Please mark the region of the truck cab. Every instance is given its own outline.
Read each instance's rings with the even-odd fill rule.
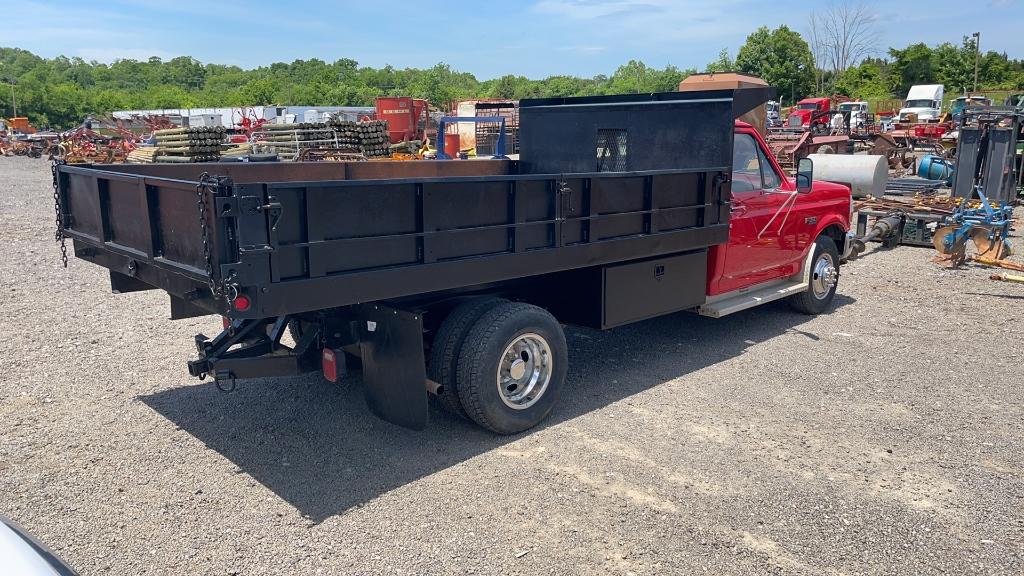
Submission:
[[[844,185],[810,179],[807,170],[813,167],[807,158],[801,160],[806,179],[798,187],[797,178],[787,177],[760,134],[749,124],[737,121],[734,135],[729,238],[728,243],[710,247],[707,290],[708,302],[700,310],[704,315],[719,316],[761,303],[786,286],[794,290],[804,281],[804,273],[809,271],[810,295],[821,301],[814,307],[824,311],[824,300],[831,299],[838,273],[839,257],[845,250],[851,203],[850,189]],[[833,246],[836,255],[825,254]]]
[[[829,115],[831,108],[831,99],[826,97],[819,97],[815,98],[806,98],[798,101],[791,111],[787,123],[787,128],[800,128],[821,131],[827,130],[830,120]]]
[[[846,122],[845,116],[848,112],[849,116],[848,125],[850,129],[855,130],[863,128],[871,123],[870,120],[871,118],[869,110],[868,103],[863,101],[853,101],[849,102],[845,102],[839,105],[839,112],[844,116],[844,122]]]
[[[778,128],[783,126],[780,111],[780,102],[770,100],[765,104],[767,128]]]
[[[959,97],[951,102],[949,111],[951,116],[954,121],[959,121],[964,109],[970,106],[992,106],[992,99],[981,95],[968,95]]]
[[[942,104],[944,93],[944,85],[915,85],[910,88],[904,106],[899,112],[899,121],[903,123],[922,122],[938,122],[942,114]]]

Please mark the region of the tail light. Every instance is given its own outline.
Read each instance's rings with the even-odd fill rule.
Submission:
[[[233,302],[234,308],[238,311],[243,312],[247,311],[251,306],[251,300],[247,296],[243,295],[238,295]]]
[[[227,317],[222,317],[222,321],[223,329],[226,330],[231,326],[231,320]]]
[[[324,378],[332,382],[337,382],[337,367],[336,354],[331,348],[324,348],[322,355],[322,367]]]

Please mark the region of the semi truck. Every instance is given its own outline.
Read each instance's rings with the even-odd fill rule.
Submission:
[[[60,246],[70,239],[74,257],[107,268],[114,293],[160,289],[170,294],[170,319],[222,315],[224,329],[213,338],[197,334],[188,373],[229,389],[241,378],[284,376],[319,370],[329,381],[360,368],[367,407],[386,421],[417,430],[427,426],[429,399],[493,432],[513,435],[538,424],[550,413],[564,389],[569,355],[563,325],[609,329],[661,315],[687,311],[717,318],[785,297],[802,313],[823,313],[833,304],[848,230],[852,199],[848,186],[814,180],[811,160],[802,159],[795,179],[784,174],[756,129],[734,119],[769,100],[772,90],[751,89],[527,100],[520,103],[520,159],[410,162],[54,165],[54,196]]]
[[[788,118],[787,127],[795,129],[805,129],[817,133],[827,133],[831,122],[832,113],[831,106],[831,99],[826,97],[813,97],[799,100],[792,109]]]
[[[899,112],[899,119],[900,123],[929,122],[938,122],[942,114],[942,105],[944,94],[944,85],[914,85],[909,90],[904,106]]]

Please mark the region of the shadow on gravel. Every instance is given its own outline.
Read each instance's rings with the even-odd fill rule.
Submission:
[[[317,523],[407,483],[444,469],[519,438],[496,436],[432,408],[430,425],[424,432],[409,431],[376,419],[366,408],[357,374],[339,385],[328,383],[317,374],[305,377],[241,381],[233,393],[220,393],[211,382],[161,392],[139,398],[147,405],[205,443]],[[792,331],[816,340],[818,335],[794,328],[808,321],[808,317],[792,312],[784,303],[776,303],[717,320],[686,313],[675,314],[604,332],[570,328],[567,334],[570,347],[570,372],[560,403],[543,427],[569,420],[665,382],[742,354],[749,346]],[[854,299],[839,294],[836,307],[853,303]]]

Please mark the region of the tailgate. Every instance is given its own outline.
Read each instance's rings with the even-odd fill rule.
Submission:
[[[114,290],[120,292],[159,288],[211,312],[219,310],[209,290],[210,281],[220,282],[218,263],[234,260],[231,238],[232,219],[216,217],[217,197],[231,195],[230,181],[219,181],[200,187],[198,181],[186,181],[104,171],[84,166],[57,165],[55,173],[64,236],[73,240],[75,256],[109,268]],[[205,210],[205,235],[200,214],[200,206]]]

